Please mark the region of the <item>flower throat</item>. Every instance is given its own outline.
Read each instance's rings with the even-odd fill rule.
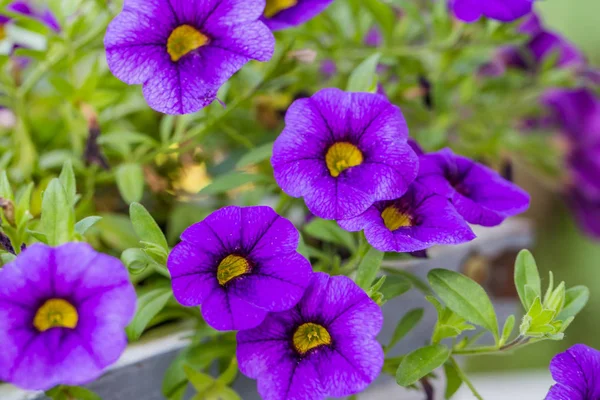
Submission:
[[[267,18],[271,18],[280,12],[290,8],[298,4],[298,0],[266,0],[266,7],[263,15]]]
[[[206,36],[190,25],[181,25],[173,30],[167,41],[167,50],[172,61],[176,62],[186,55],[199,48],[207,44],[209,40],[207,36]]]

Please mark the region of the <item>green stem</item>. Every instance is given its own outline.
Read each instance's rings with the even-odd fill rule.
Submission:
[[[470,348],[453,350],[453,354],[462,355],[471,355],[490,354],[502,352],[514,349],[529,344],[530,338],[525,337],[520,335],[516,338],[510,342],[500,347],[496,346],[486,346]]]
[[[474,396],[479,400],[483,400],[483,398],[478,392],[472,383],[461,368],[460,367],[456,361],[454,357],[450,357],[449,361],[461,379],[469,388]]]

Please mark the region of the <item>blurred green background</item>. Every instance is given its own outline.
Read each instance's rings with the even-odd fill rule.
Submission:
[[[549,269],[554,272],[555,282],[563,280],[570,286],[581,284],[588,286],[591,293],[589,303],[566,332],[565,340],[557,342],[548,341],[524,348],[513,354],[505,356],[489,356],[470,359],[469,369],[479,372],[497,370],[540,368],[547,368],[552,357],[576,343],[583,343],[600,349],[600,336],[597,331],[600,324],[600,256],[600,242],[594,242],[583,235],[576,226],[571,215],[559,195],[554,194],[539,186],[532,177],[523,176],[520,183],[532,193],[532,209],[536,209],[536,215],[529,215],[536,223],[536,246],[533,250],[543,277],[547,283]],[[537,8],[547,27],[562,34],[583,50],[594,67],[600,67],[600,0],[539,0]]]

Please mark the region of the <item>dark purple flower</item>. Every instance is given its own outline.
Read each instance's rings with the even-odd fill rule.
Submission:
[[[345,397],[362,391],[378,376],[383,366],[384,356],[381,346],[375,338],[382,328],[383,317],[380,307],[350,279],[344,276],[331,277],[324,273],[316,273],[299,304],[289,311],[269,314],[263,323],[255,329],[242,331],[237,334],[237,359],[242,373],[258,381],[258,390],[264,400],[320,400],[329,397]]]
[[[569,204],[572,209],[579,224],[586,233],[592,237],[600,239],[600,198],[596,198],[590,197],[581,191],[574,188],[567,195],[567,199]]]
[[[573,185],[589,196],[600,198],[600,101],[593,92],[587,89],[555,89],[546,93],[543,97],[543,103],[550,108],[555,121],[560,130],[569,140],[569,149],[566,158]]]
[[[320,71],[325,77],[330,78],[334,76],[336,74],[337,70],[337,66],[334,60],[330,59],[323,59],[320,66]]]
[[[380,29],[376,26],[375,26],[371,28],[370,28],[365,36],[364,41],[365,45],[371,47],[380,47],[383,41],[383,36]]]
[[[593,400],[600,399],[600,351],[594,349],[582,344],[576,344],[566,351],[555,356],[552,360],[550,366],[550,370],[553,378],[557,383],[553,385],[547,395],[546,400]]]
[[[466,222],[458,213],[450,201],[444,196],[438,195],[416,181],[401,198],[394,200],[377,202],[364,213],[359,216],[349,220],[338,221],[339,225],[344,229],[351,231],[364,230],[367,241],[374,247],[381,251],[413,252],[427,249],[435,245],[451,245],[463,243],[474,239],[475,235]]]
[[[271,32],[259,19],[264,8],[265,0],[190,0],[173,2],[169,0],[125,0],[123,10],[109,25],[104,41],[109,67],[116,77],[128,84],[143,84],[144,95],[149,105],[158,111],[170,114],[182,114],[195,112],[208,105],[214,100],[220,87],[245,64],[252,59],[268,61],[274,52],[274,38]]]
[[[16,260],[0,269],[0,340],[2,347],[0,354],[0,380],[10,382],[25,389],[46,390],[59,384],[76,385],[88,383],[100,376],[105,369],[119,358],[127,343],[124,329],[134,315],[136,298],[135,292],[128,278],[127,270],[118,259],[94,251],[89,245],[82,243],[70,243],[54,248],[40,244],[34,244],[17,256]]]
[[[506,218],[528,210],[530,198],[526,192],[517,186],[501,177],[497,172],[465,157],[454,154],[450,149],[445,149],[438,152],[424,155],[420,159],[421,167],[418,180],[433,191],[450,199],[458,211],[469,223],[487,226],[494,226],[499,224]]]
[[[290,28],[301,24],[311,19],[325,10],[334,0],[267,0],[262,20],[271,30],[275,31]]]
[[[291,222],[279,216],[269,207],[262,206],[248,207],[229,206],[216,211],[202,221],[191,226],[181,234],[182,241],[170,253],[167,264],[172,277],[172,284],[175,297],[181,304],[188,306],[201,305],[202,314],[209,325],[218,330],[236,330],[253,328],[260,324],[269,312],[288,310],[297,304],[309,283],[312,272],[309,262],[297,252],[299,233]]]
[[[8,10],[25,15],[30,16],[38,20],[56,32],[60,32],[61,28],[59,23],[55,16],[47,9],[43,11],[40,11],[34,8],[30,3],[30,1],[21,0],[19,1],[15,1],[9,4],[7,7]]]
[[[468,23],[476,21],[483,16],[492,19],[504,22],[510,22],[518,19],[528,14],[532,11],[534,0],[450,0],[449,4],[456,17],[461,20]]]
[[[416,176],[418,168],[418,158],[407,143],[408,128],[400,110],[381,95],[365,93],[349,93],[336,89],[323,89],[310,98],[295,101],[290,107],[286,115],[286,127],[274,144],[272,161],[276,182],[290,196],[304,198],[310,211],[321,218],[330,219],[347,219],[362,214],[376,201],[394,199],[403,195]]]

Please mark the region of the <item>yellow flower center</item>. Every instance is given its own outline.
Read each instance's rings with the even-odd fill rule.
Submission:
[[[173,62],[176,62],[184,56],[193,51],[207,44],[209,40],[209,38],[190,25],[182,25],[173,30],[167,41],[167,50]]]
[[[321,325],[313,323],[304,323],[297,328],[293,336],[293,345],[300,355],[304,355],[311,350],[318,347],[331,344],[331,337],[328,331]]]
[[[62,299],[50,299],[43,304],[38,310],[34,318],[33,324],[38,331],[43,332],[49,329],[56,327],[70,328],[72,329],[76,327],[78,323],[78,313],[74,306],[68,302]]]
[[[290,8],[298,4],[298,0],[266,0],[266,7],[264,13],[265,18],[270,18],[282,11]]]
[[[249,262],[244,258],[240,256],[234,255],[229,255],[223,259],[218,266],[217,271],[217,278],[220,285],[224,285],[233,279],[250,272],[251,266]]]
[[[385,226],[391,231],[394,231],[402,227],[408,227],[412,226],[412,220],[411,216],[403,212],[402,212],[392,205],[387,207],[381,214],[382,219],[383,218]]]
[[[353,144],[346,142],[339,142],[332,145],[328,150],[325,157],[327,166],[331,176],[337,177],[346,169],[362,164],[363,160],[362,152]]]
[[[0,24],[0,40],[3,40],[7,37],[5,29],[4,24]]]

